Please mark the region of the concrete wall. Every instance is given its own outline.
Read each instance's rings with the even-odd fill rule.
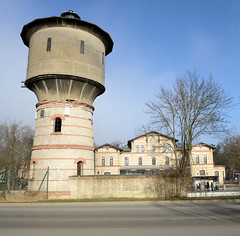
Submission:
[[[152,177],[148,176],[115,176],[75,176],[69,177],[69,183],[71,194],[71,199],[92,198],[151,198],[155,197],[153,193],[149,189],[150,184],[151,186]]]
[[[94,80],[104,85],[104,64],[102,60],[102,53],[105,57],[105,48],[103,42],[93,34],[86,32],[79,28],[70,28],[69,26],[63,27],[50,27],[46,24],[45,28],[40,29],[31,36],[29,54],[27,75],[27,79],[40,75],[47,74],[64,74],[73,75]],[[47,52],[47,39],[52,37],[51,50]],[[84,53],[80,53],[80,40],[84,41]]]

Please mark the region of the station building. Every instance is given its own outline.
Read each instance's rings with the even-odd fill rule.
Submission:
[[[95,149],[95,175],[148,175],[157,174],[162,170],[166,170],[170,168],[176,168],[176,159],[180,158],[180,153],[173,154],[173,142],[177,141],[168,136],[155,132],[150,132],[134,138],[128,141],[127,145],[124,145],[116,147],[110,144],[105,144],[100,146]],[[190,162],[190,172],[194,183],[197,184],[208,181],[213,181],[222,185],[225,177],[225,166],[215,166],[213,160],[213,153],[217,147],[204,143],[199,143],[193,146],[191,159]]]

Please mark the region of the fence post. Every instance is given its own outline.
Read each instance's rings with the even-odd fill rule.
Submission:
[[[46,197],[48,200],[48,194],[49,180],[49,168],[48,166],[47,175],[47,184]]]
[[[38,190],[37,194],[39,194],[40,190],[45,179],[47,176],[47,181],[46,192],[46,196],[48,200],[48,189],[49,175],[49,167],[48,167],[46,172],[42,180]]]

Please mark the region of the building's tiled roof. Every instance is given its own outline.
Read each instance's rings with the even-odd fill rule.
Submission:
[[[144,134],[138,136],[128,141],[129,142],[130,142],[141,137],[143,137],[149,135],[156,135],[164,137],[170,139],[174,139],[174,138],[164,134],[162,134],[158,132],[154,131],[149,131],[151,132],[148,132]],[[176,138],[175,141],[178,141]]]
[[[175,140],[176,143],[178,140],[171,137],[167,135],[165,135],[155,131],[151,131],[144,134],[138,136],[132,139],[128,140],[127,145],[117,146],[107,143],[102,145],[95,148],[95,150],[99,150],[97,149],[108,146],[109,147],[113,148],[122,152],[122,151],[126,152],[130,152],[131,151],[131,147],[132,141],[133,141],[139,138],[150,135],[155,135],[164,137],[168,139]],[[199,143],[193,145],[193,147],[201,146],[205,146],[209,147],[213,149],[216,149],[216,146],[212,144],[207,144],[203,142],[199,142]],[[181,145],[177,147],[177,150],[181,150]]]
[[[146,136],[155,135],[164,137],[168,139],[175,140],[176,143],[178,140],[173,138],[174,137],[167,136],[169,135],[162,134],[158,132],[154,131],[149,131],[151,132],[148,132],[144,134],[138,136],[128,141],[128,145],[131,150],[131,146],[132,142],[133,141],[139,138]]]
[[[194,145],[193,146],[193,147],[200,146],[205,146],[209,147],[213,149],[216,149],[216,146],[212,144],[207,144],[203,142],[200,142]]]
[[[110,144],[106,143],[107,144],[104,144],[95,148],[95,150],[97,150],[104,147],[110,147],[120,151],[124,150],[120,148]]]

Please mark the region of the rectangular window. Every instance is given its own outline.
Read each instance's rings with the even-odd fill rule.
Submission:
[[[51,51],[51,44],[52,38],[48,38],[47,41],[47,51]]]
[[[142,157],[139,157],[138,160],[138,165],[142,165]]]
[[[199,154],[198,156],[197,154],[196,159],[196,164],[200,164]]]
[[[64,114],[65,116],[69,116],[70,114],[70,107],[65,107],[64,110]]]
[[[92,120],[93,114],[92,113],[88,111],[88,119],[91,120]]]
[[[165,158],[165,165],[169,165],[170,163],[170,159],[167,155]]]
[[[102,64],[104,64],[104,61],[105,57],[104,53],[102,53]]]
[[[207,164],[207,155],[204,155],[204,164]]]
[[[110,160],[110,166],[113,166],[113,157],[111,155]]]
[[[128,166],[129,164],[129,158],[127,157],[125,157],[125,166]]]
[[[83,54],[84,54],[84,44],[85,44],[83,40],[81,40],[80,43],[80,53]]]
[[[156,146],[154,145],[152,145],[151,150],[152,152],[156,152]]]
[[[105,164],[105,157],[102,157],[102,166],[105,166],[106,162]]]
[[[42,110],[44,109],[40,110],[40,118],[44,117],[44,110]]]

